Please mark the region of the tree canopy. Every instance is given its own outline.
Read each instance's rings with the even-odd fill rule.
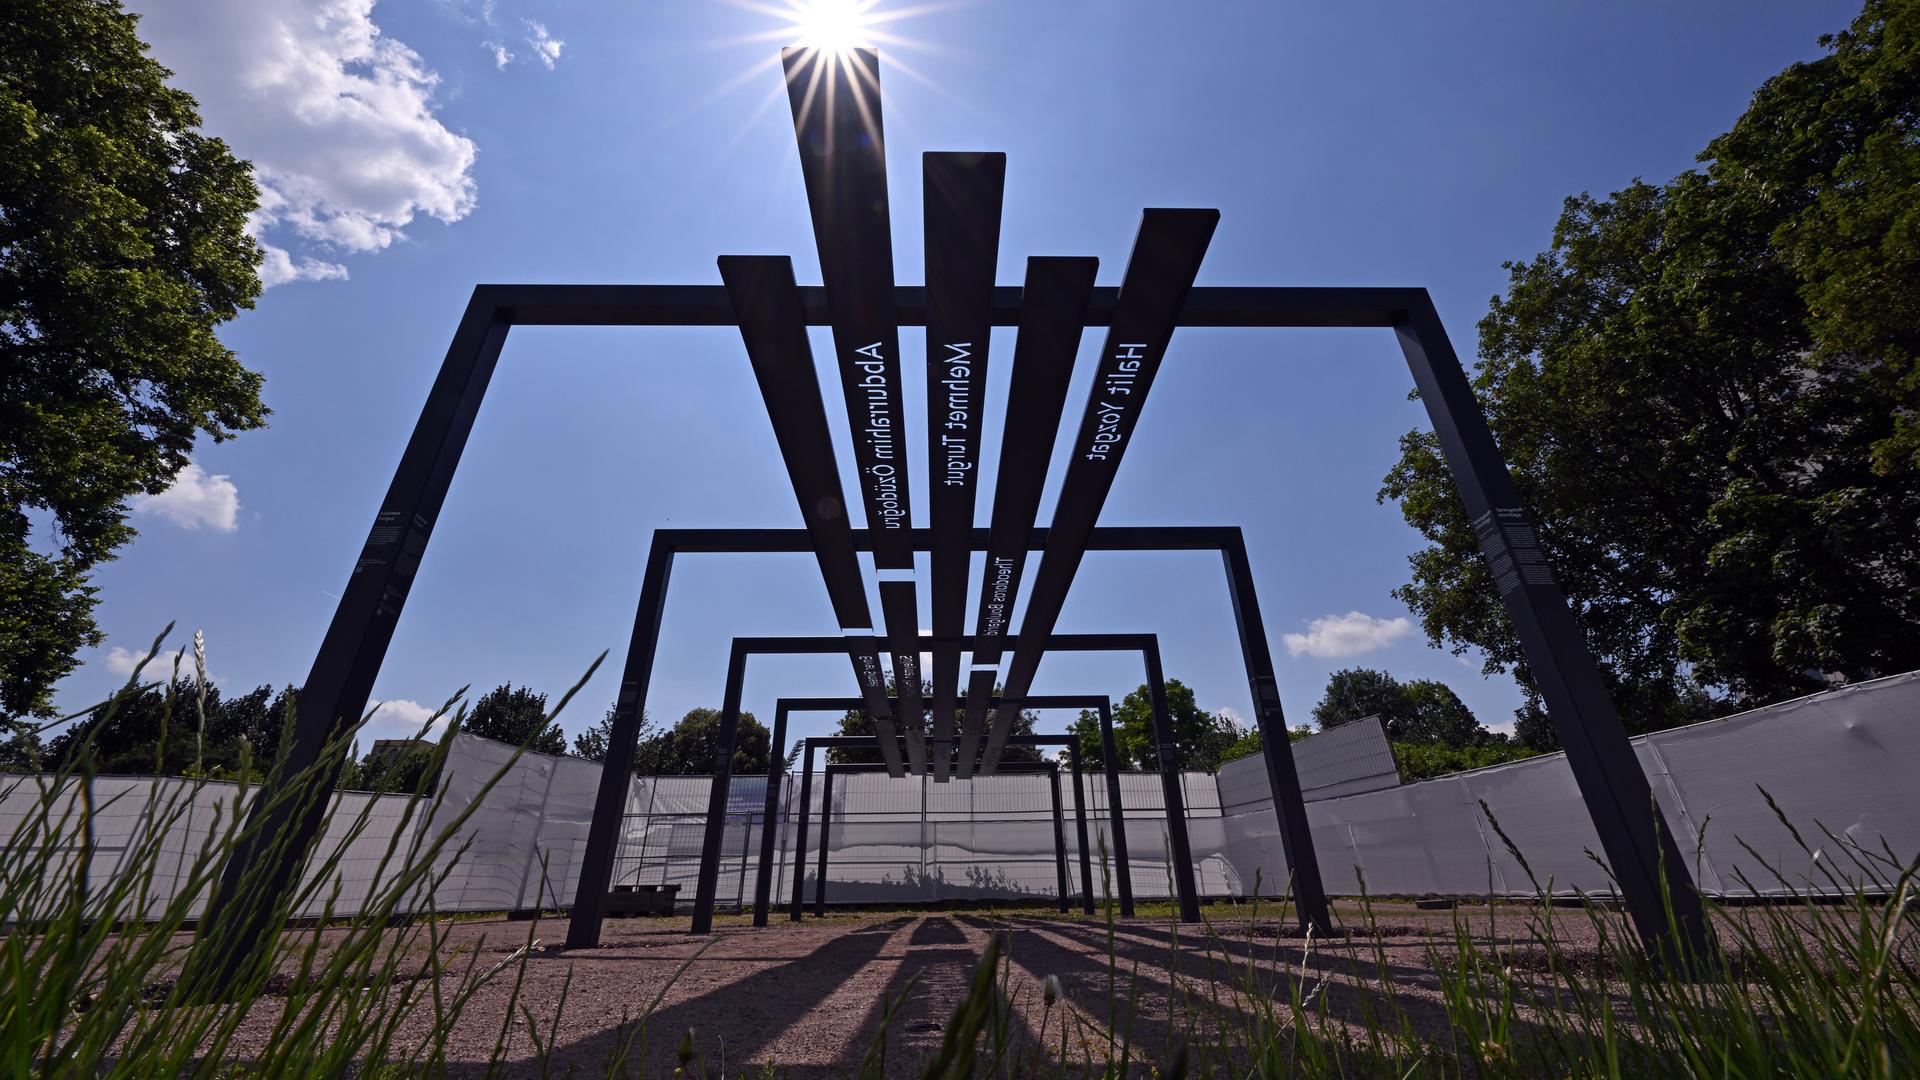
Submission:
[[[573,755],[597,762],[604,762],[608,752],[615,709],[610,705],[602,718],[574,737],[572,751]],[[650,718],[643,710],[639,722],[639,729],[644,732],[650,726]]]
[[[720,710],[704,707],[692,709],[671,729],[656,731],[649,715],[643,712],[638,726],[632,771],[637,775],[710,775],[719,745]],[[738,720],[732,769],[735,774],[756,775],[769,772],[771,733],[751,712],[742,711]],[[605,762],[614,712],[611,706],[602,719],[574,738],[574,754],[594,761]]]
[[[689,711],[671,729],[643,739],[636,748],[635,771],[643,775],[712,775],[715,759],[720,747],[720,709],[700,707]],[[769,730],[750,712],[742,711],[738,718],[732,766],[733,773],[739,775],[761,775],[769,772],[771,736]]]
[[[41,759],[49,770],[91,739],[94,770],[102,774],[200,776],[216,779],[240,779],[243,756],[249,761],[249,778],[260,779],[279,751],[282,735],[291,718],[297,690],[262,685],[247,693],[227,698],[215,684],[200,685],[191,671],[174,674],[169,656],[152,661],[144,674],[161,678],[161,682],[128,689],[57,732],[48,741]]]
[[[1176,678],[1165,682],[1168,710],[1180,759],[1178,765],[1183,769],[1210,770],[1249,751],[1240,741],[1247,735],[1228,716],[1201,710],[1192,690]],[[1158,769],[1157,741],[1154,735],[1150,688],[1142,683],[1113,708],[1114,741],[1121,768],[1152,770]],[[1105,766],[1097,713],[1082,711],[1072,726],[1088,768]]]
[[[52,771],[85,746],[92,755],[91,769],[102,774],[181,776],[233,781],[261,782],[280,753],[297,711],[298,688],[262,685],[245,694],[226,696],[215,683],[201,684],[192,671],[174,671],[173,657],[163,655],[150,662],[141,677],[159,679],[131,686],[52,735],[35,760],[7,759],[0,767],[29,771]],[[348,790],[411,792],[432,767],[435,744],[430,740],[394,739],[386,747],[370,746],[359,759],[346,761],[335,786]]]
[[[557,721],[550,719],[546,708],[547,696],[525,687],[516,688],[507,682],[490,691],[477,700],[462,725],[463,730],[475,735],[546,754],[564,754],[567,747],[566,739]]]
[[[355,762],[349,763],[337,786],[344,789],[390,793],[409,794],[418,790],[423,779],[437,779],[437,771],[434,767],[436,743],[425,739],[387,740],[373,746]]]
[[[1700,167],[1659,185],[1636,181],[1605,198],[1568,198],[1547,252],[1508,266],[1509,284],[1482,321],[1474,388],[1580,626],[1631,731],[1655,729],[1920,665],[1920,319],[1920,122],[1920,2],[1871,0],[1849,30],[1822,39],[1828,54],[1769,78],[1731,129],[1703,149]],[[1529,699],[1518,715],[1523,742],[1552,742],[1537,693],[1432,434],[1410,432],[1381,492],[1429,542],[1411,558],[1412,579],[1394,593],[1415,612],[1432,643],[1484,652],[1486,672],[1514,671]]]
[[[1435,680],[1400,681],[1388,673],[1372,669],[1358,668],[1334,671],[1322,699],[1312,712],[1322,731],[1373,716],[1382,717],[1389,741],[1400,743],[1435,744],[1460,748],[1487,743],[1492,735],[1451,688]]]
[[[1388,720],[1402,715],[1408,707],[1400,683],[1388,673],[1372,669],[1356,668],[1334,671],[1320,701],[1313,710],[1314,721],[1324,730],[1376,715]]]
[[[1219,753],[1214,769],[1239,759],[1264,752],[1263,736],[1257,725],[1248,725],[1237,739],[1227,745]],[[1290,742],[1297,742],[1314,734],[1312,726],[1300,725],[1286,729]],[[1097,717],[1082,714],[1097,725]]]
[[[1402,781],[1411,782],[1531,756],[1552,746],[1538,746],[1486,729],[1450,687],[1436,680],[1400,681],[1387,672],[1356,667],[1334,672],[1313,716],[1323,731],[1372,716],[1380,716]]]
[[[135,534],[125,520],[130,496],[163,491],[185,465],[199,435],[220,441],[265,423],[260,380],[216,336],[216,327],[252,305],[261,288],[256,269],[261,253],[245,229],[259,196],[248,165],[200,130],[194,99],[165,83],[169,72],[146,55],[133,17],[112,0],[38,0],[0,6],[0,715],[51,717],[51,686],[74,669],[77,650],[100,643],[91,573]]]

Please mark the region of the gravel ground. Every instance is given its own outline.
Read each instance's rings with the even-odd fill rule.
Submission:
[[[853,1072],[877,1038],[888,1003],[900,1002],[887,1028],[886,1075],[917,1076],[917,1063],[937,1049],[991,932],[1007,931],[1017,1022],[1057,1048],[1066,1016],[1040,1006],[1041,980],[1055,974],[1075,1015],[1071,1040],[1103,1041],[1108,1005],[1108,945],[1104,921],[1045,913],[845,913],[757,930],[739,920],[720,919],[710,939],[689,936],[686,919],[609,919],[598,949],[537,948],[527,965],[520,996],[554,1046],[551,1075],[599,1075],[628,1018],[637,1016],[660,994],[649,1028],[645,1075],[670,1076],[681,1039],[689,1029],[706,1072],[733,1075],[770,1060],[791,1077],[838,1076]],[[1245,907],[1214,906],[1207,911],[1217,937],[1165,918],[1120,920],[1113,929],[1120,1010],[1125,1011],[1129,973],[1139,966],[1132,1044],[1150,1060],[1161,1058],[1173,1008],[1176,1029],[1185,991],[1204,993],[1208,974],[1231,958],[1243,980],[1249,958],[1267,984],[1301,971],[1304,941],[1296,928],[1264,918],[1251,924]],[[1325,995],[1329,1015],[1356,1026],[1365,1025],[1379,963],[1384,959],[1414,1025],[1435,1034],[1447,1026],[1427,948],[1452,942],[1454,913],[1379,903],[1374,910],[1378,934],[1314,942],[1305,962],[1309,985]],[[512,978],[503,977],[481,991],[457,1026],[451,1047],[452,1075],[479,1077],[499,1035]],[[475,920],[453,926],[448,948],[462,966],[477,947],[483,964],[505,959],[532,934],[556,945],[565,938],[564,919],[538,923]],[[540,1076],[525,1021],[514,1023],[508,1076]],[[1526,945],[1524,918],[1504,908],[1494,930],[1501,944]],[[1575,952],[1592,945],[1592,927],[1571,911],[1562,941]],[[277,1009],[267,1001],[249,1018],[238,1051],[246,1053],[246,1036],[263,1039]],[[1479,940],[1488,941],[1486,910],[1461,910]],[[568,996],[550,1032],[564,985]]]

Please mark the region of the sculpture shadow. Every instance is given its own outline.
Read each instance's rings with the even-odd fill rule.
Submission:
[[[695,1052],[715,1069],[723,1054],[728,1067],[758,1059],[772,1042],[796,1022],[819,1008],[829,996],[876,959],[893,935],[913,920],[900,916],[840,933],[806,954],[667,1005],[643,1019],[611,1024],[602,1030],[556,1047],[549,1062],[555,1075],[599,1075],[610,1057],[636,1026],[645,1025],[644,1039],[634,1041],[629,1069],[638,1076],[672,1075],[677,1067],[676,1053],[683,1035],[692,1028]],[[722,1011],[752,1010],[751,1035],[721,1043],[701,1036],[701,1023]],[[456,1080],[476,1080],[501,1073],[480,1062],[450,1065],[445,1075]],[[579,950],[538,958],[531,962],[569,965],[597,960],[590,951]],[[642,1005],[658,990],[658,985],[636,986],[634,998]],[[508,1065],[506,1075],[517,1075],[529,1066]],[[732,961],[733,958],[696,959],[695,964]],[[724,932],[730,934],[766,933],[743,928]],[[622,958],[608,957],[605,962],[618,964]],[[848,1061],[834,1076],[856,1063]],[[788,1068],[782,1075],[803,1075]]]

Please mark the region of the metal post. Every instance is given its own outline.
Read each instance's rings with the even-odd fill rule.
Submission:
[[[1051,765],[1046,771],[1050,789],[1053,827],[1056,850],[1058,901],[1059,910],[1064,914],[1069,910],[1068,877],[1062,795],[1057,765]]]
[[[878,54],[874,49],[851,49],[837,55],[806,48],[782,49],[782,61],[831,323],[835,354],[854,448],[857,482],[869,524],[877,530],[874,552],[883,609],[902,709],[901,724],[913,773],[926,771],[917,639],[919,625],[914,552],[905,535],[912,521],[904,400],[900,375],[899,315],[896,310]],[[905,774],[892,740],[893,717],[879,712],[873,716],[890,776]]]
[[[722,733],[726,758],[716,763],[715,799],[722,800],[711,805],[702,861],[702,877],[710,882],[716,873],[723,821],[724,795],[737,723],[740,691],[745,657],[760,654],[800,655],[865,650],[867,642],[843,638],[778,636],[734,638],[727,699],[723,708]],[[1161,745],[1173,746],[1156,639],[1149,634],[1060,634],[1051,636],[1049,648],[1058,651],[1139,651],[1149,673],[1149,683],[1157,688],[1156,728]],[[1163,781],[1172,783],[1167,798],[1173,812],[1173,840],[1185,870],[1176,867],[1176,877],[1184,883],[1187,903],[1182,906],[1197,918],[1197,896],[1193,884],[1183,803],[1176,776],[1167,781],[1163,767]],[[1111,749],[1111,704],[1103,699],[1103,733]],[[1003,648],[1019,650],[1021,638],[1014,636],[1003,639]],[[959,641],[964,648],[977,648],[980,638],[968,637]],[[823,906],[824,875],[816,891],[817,906]],[[838,746],[851,742],[847,739],[824,739],[820,744]],[[1123,896],[1130,906],[1130,883],[1123,884]],[[709,887],[706,914],[711,919],[711,891]],[[823,823],[823,862],[828,837]],[[698,894],[696,898],[696,928],[700,925]],[[918,639],[922,648],[931,644],[931,638]],[[1117,764],[1117,754],[1109,754],[1110,764]],[[1117,789],[1117,774],[1109,782]],[[1162,754],[1163,761],[1178,755]]]
[[[924,775],[916,780],[919,790],[919,831],[917,851],[918,861],[918,882],[922,900],[934,900],[927,873],[927,856],[931,826],[929,818],[929,794],[928,785],[931,778]]]
[[[936,637],[956,637],[963,633],[969,568],[968,534],[974,518],[989,354],[990,322],[1005,177],[1005,154],[968,152],[923,154],[923,210],[926,295],[927,419],[930,524],[934,539],[931,554],[932,628]],[[937,783],[949,780],[959,679],[960,649],[938,645],[933,651],[933,771]]]
[[[715,756],[691,929],[696,934],[710,933],[730,787],[731,772],[745,671],[746,656],[737,643],[732,651]]]
[[[993,695],[997,676],[996,669],[975,667],[970,673],[966,693],[966,702],[957,749],[955,774],[958,779],[967,780],[973,775],[975,752],[985,728],[985,721],[989,708],[988,702]]]
[[[1113,841],[1113,867],[1119,890],[1122,917],[1133,917],[1135,913],[1131,884],[1118,756],[1113,730],[1110,704],[1103,703],[1098,709],[1109,802],[1110,830]]]
[[[745,816],[741,854],[742,861],[736,888],[735,911],[744,910],[747,871],[752,851],[752,833],[754,814],[749,810]]]
[[[1228,586],[1253,702],[1275,814],[1299,924],[1324,936],[1333,932],[1331,918],[1278,691],[1276,673],[1261,614],[1243,536],[1233,528],[1231,541],[1222,547]]]
[[[807,842],[809,803],[813,776],[813,743],[809,739],[803,747],[802,758],[803,766],[801,787],[798,806],[795,812],[797,823],[797,833],[795,845],[794,872],[790,921],[797,922],[802,920],[804,900],[804,871]]]
[[[1016,339],[995,482],[990,528],[978,603],[976,636],[982,639],[972,658],[974,670],[960,748],[963,778],[970,777],[988,714],[974,695],[982,685],[990,695],[995,675],[984,670],[1000,665],[1002,640],[1013,632],[1013,613],[1027,556],[1027,545],[1043,494],[1048,467],[1070,385],[1086,313],[1098,269],[1098,259],[1086,257],[1028,257],[1022,297],[1022,318]],[[1003,743],[1015,714],[1001,716],[988,744]]]
[[[346,751],[343,734],[360,720],[507,335],[509,324],[485,287],[475,288],[301,690],[290,750],[250,804],[248,827],[227,861],[197,929],[191,968],[182,979],[209,977],[216,983],[247,961],[279,927],[269,925],[295,883],[321,827]],[[295,792],[286,782],[305,774],[312,778]]]
[[[783,702],[777,705],[768,767],[767,788],[763,811],[764,825],[760,848],[760,859],[755,882],[753,923],[754,927],[767,927],[775,856],[775,828],[779,807],[779,796],[785,774],[785,760],[783,750],[787,730],[788,706]]]
[[[834,767],[830,760],[825,767],[823,775],[823,802],[820,815],[820,843],[814,901],[814,913],[817,918],[824,916],[824,902],[830,842],[830,821]]]
[[[1069,748],[1072,771],[1072,780],[1075,803],[1075,820],[1081,877],[1083,912],[1089,915],[1094,913],[1094,899],[1086,808],[1086,799],[1080,749],[1077,744]]]
[[[1217,209],[1145,209],[1121,280],[1122,284],[1055,504],[1049,538],[1027,598],[1019,634],[1024,646],[1015,651],[1002,680],[1006,697],[1025,697],[1045,651],[1053,646],[1053,632],[1099,516],[1181,316],[1220,215]],[[1011,713],[994,723],[981,758],[981,772],[990,774],[998,764],[1010,726]]]
[[[813,362],[803,310],[789,257],[723,256],[717,262],[740,332],[839,625],[845,630],[871,628],[872,621],[860,565],[854,551],[833,444]],[[879,733],[891,734],[893,727],[884,687],[884,672],[873,642],[848,655]],[[882,744],[882,757],[896,774],[902,771],[897,751],[891,742]]]
[[[1681,851],[1652,798],[1651,789],[1601,677],[1544,554],[1470,386],[1430,299],[1423,294],[1393,326],[1502,600],[1523,647],[1529,671],[1541,693],[1636,929],[1655,959],[1671,958],[1677,945],[1688,956],[1708,964],[1717,956],[1717,943]]]
[[[1179,772],[1178,750],[1168,708],[1157,642],[1145,648],[1148,682],[1152,705],[1156,744],[1156,758],[1161,776],[1168,822],[1173,874],[1182,922],[1199,922],[1200,915]]]
[[[649,685],[674,557],[673,545],[656,533],[651,545],[612,722],[566,939],[568,948],[592,948],[599,944],[604,902],[609,889],[624,822],[632,765]]]

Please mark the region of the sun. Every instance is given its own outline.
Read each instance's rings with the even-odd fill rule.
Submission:
[[[791,46],[841,57],[857,49],[900,48],[928,49],[928,42],[911,40],[893,32],[896,24],[938,11],[965,5],[978,0],[852,0],[725,0],[729,4],[771,21],[769,27],[732,40],[739,42],[777,41],[783,46]],[[900,62],[895,54],[891,65],[897,68]]]
[[[873,45],[875,20],[871,10],[879,0],[804,0],[794,5],[790,17],[797,45],[826,52],[840,53]]]
[[[865,111],[868,95],[880,92],[876,74],[854,55],[859,51],[887,49],[888,70],[944,95],[951,96],[902,57],[908,52],[943,53],[950,49],[900,32],[907,23],[923,16],[970,5],[977,0],[726,0],[727,4],[750,13],[761,26],[737,37],[724,39],[727,45],[776,43],[782,47],[762,54],[746,69],[724,83],[706,102],[711,102],[772,72],[781,72],[792,48],[809,55],[783,79],[770,80],[767,94],[745,120],[740,131],[752,125],[762,113],[789,99],[789,81],[799,75],[813,88],[825,87],[824,107],[832,108],[837,86],[854,91],[854,103]],[[809,88],[805,99],[812,104],[816,95]],[[826,78],[837,71],[841,78]]]

